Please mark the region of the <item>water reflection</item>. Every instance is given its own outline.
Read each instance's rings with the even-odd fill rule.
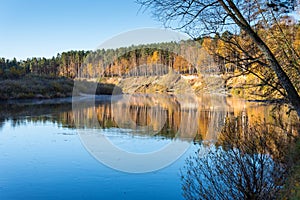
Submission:
[[[32,101],[34,102],[24,102],[0,103],[0,122],[8,119],[12,120],[14,126],[16,126],[24,120],[35,122],[49,122],[56,123],[60,126],[71,128],[75,128],[74,118],[81,120],[76,122],[79,128],[119,128],[135,130],[137,134],[142,134],[150,136],[161,136],[169,138],[187,138],[196,141],[206,140],[207,141],[216,141],[219,133],[224,126],[226,117],[231,116],[241,116],[243,120],[251,121],[264,118],[268,121],[275,121],[269,114],[272,107],[256,103],[252,103],[232,98],[227,98],[223,96],[213,95],[203,95],[195,99],[184,97],[179,97],[172,95],[133,95],[129,97],[122,96],[113,100],[109,97],[97,99],[93,105],[86,99],[80,99],[76,100],[80,106],[72,110],[71,99],[63,101],[62,100],[46,102]]]

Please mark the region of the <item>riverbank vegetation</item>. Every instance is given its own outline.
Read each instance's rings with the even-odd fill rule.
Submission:
[[[72,95],[89,94],[112,94],[113,90],[117,94],[122,93],[122,90],[118,87],[112,84],[103,84],[89,81],[85,80],[78,80],[77,82],[78,88],[74,89],[74,80],[69,78],[63,77],[42,76],[29,74],[18,78],[10,79],[4,79],[0,80],[0,100],[21,99],[33,99],[31,98],[41,99],[58,98],[71,97]]]

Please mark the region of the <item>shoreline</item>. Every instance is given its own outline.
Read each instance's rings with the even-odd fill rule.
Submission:
[[[115,78],[107,78],[100,83],[96,83],[95,80],[81,79],[83,80],[75,80],[64,77],[53,77],[45,76],[29,75],[16,79],[4,79],[0,80],[0,103],[34,102],[38,103],[45,102],[62,102],[72,102],[72,97],[89,98],[100,95],[102,96],[106,95],[111,96],[115,94],[179,94],[190,89],[198,96],[200,96],[204,94],[238,98],[250,102],[270,104],[283,104],[288,103],[283,99],[248,99],[237,96],[231,94],[230,91],[222,90],[218,87],[212,89],[208,89],[207,85],[201,84],[202,79],[198,77],[191,79],[194,81],[185,81],[186,77],[174,74],[171,74],[159,77],[134,77],[122,79],[114,77]]]

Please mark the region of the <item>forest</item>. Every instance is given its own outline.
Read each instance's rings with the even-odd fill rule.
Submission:
[[[43,77],[75,79],[94,79],[98,80],[102,77],[118,77],[147,76],[157,76],[164,75],[172,71],[179,74],[206,76],[220,76],[224,81],[225,87],[229,89],[231,94],[250,99],[265,99],[263,98],[279,99],[285,96],[285,91],[280,83],[273,70],[266,65],[267,61],[263,54],[259,50],[250,40],[249,36],[243,32],[236,34],[226,31],[225,32],[185,41],[135,45],[113,49],[100,49],[93,51],[71,51],[59,53],[51,58],[29,58],[26,60],[18,60],[14,59],[10,60],[3,58],[0,59],[0,80],[17,80],[30,75]],[[300,73],[300,67],[299,62],[300,56],[300,26],[292,17],[286,16],[281,18],[277,25],[267,28],[260,24],[255,25],[256,31],[262,35],[266,35],[266,40],[273,48],[271,49],[281,63],[296,88],[300,88],[300,84],[297,78]],[[282,47],[289,45],[289,47],[286,51],[282,51]],[[272,45],[276,41],[276,45]]]
[[[145,45],[133,45],[129,47],[123,47],[115,49],[101,49],[94,51],[70,51],[59,54],[55,57],[49,59],[45,58],[29,58],[26,60],[17,61],[16,59],[10,60],[4,58],[0,59],[0,75],[2,79],[12,78],[11,79],[22,77],[27,74],[44,75],[53,77],[82,78],[91,78],[119,76],[127,76],[158,75],[165,74],[166,70],[170,68],[179,73],[193,74],[197,72],[197,68],[200,64],[193,63],[185,58],[185,54],[191,57],[192,53],[195,61],[199,63],[201,58],[199,51],[201,48],[200,43],[196,41],[180,41],[179,43],[175,42],[161,43]],[[195,48],[195,44],[199,44],[197,48]],[[192,48],[190,44],[194,45]]]

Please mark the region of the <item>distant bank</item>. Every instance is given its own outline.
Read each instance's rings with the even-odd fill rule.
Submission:
[[[126,93],[174,93],[178,94],[193,93],[197,94],[205,92],[206,93],[225,93],[223,81],[219,80],[215,77],[213,82],[211,77],[208,79],[198,75],[183,75],[172,73],[161,76],[147,76],[125,77],[106,77],[99,80],[93,79],[85,79],[75,80],[63,77],[51,77],[45,76],[29,75],[16,79],[8,79],[0,80],[0,100],[21,99],[45,99],[71,97],[73,95],[91,95],[95,94],[99,95],[103,94],[106,95]],[[75,82],[77,83],[75,89],[74,86]]]
[[[79,92],[73,92],[74,84],[74,80],[69,78],[61,77],[38,76],[34,75],[27,75],[17,79],[8,79],[0,80],[0,100],[21,99],[44,99],[61,98],[70,97],[73,95],[79,95]],[[108,84],[94,83],[89,81],[81,80],[80,83],[80,92],[84,93],[105,94],[110,94],[114,91],[118,93],[122,93],[121,89],[112,84]],[[91,91],[92,86],[94,86],[97,85],[97,90]]]

